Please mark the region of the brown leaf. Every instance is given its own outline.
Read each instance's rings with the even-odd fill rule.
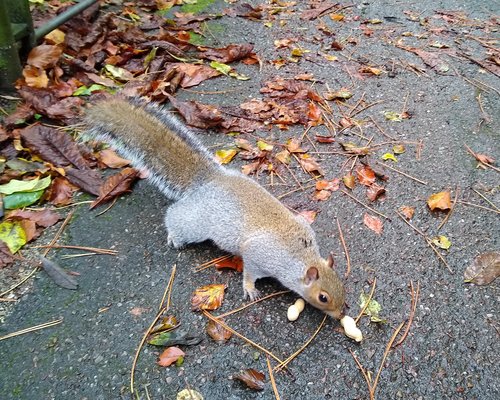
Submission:
[[[404,215],[407,220],[411,220],[413,217],[415,212],[415,208],[414,207],[406,206],[402,206],[400,209],[401,213]]]
[[[38,88],[47,88],[49,84],[49,80],[45,70],[40,68],[35,67],[30,65],[26,65],[23,69],[22,73],[26,83],[29,87]]]
[[[335,138],[331,136],[326,136],[316,135],[315,138],[319,143],[331,143],[335,142]]]
[[[130,188],[132,184],[138,177],[138,171],[132,168],[125,168],[117,174],[109,177],[101,187],[99,191],[99,196],[91,205],[91,209],[103,203],[107,202],[124,193],[130,192],[132,190]]]
[[[380,186],[375,183],[374,183],[367,188],[367,197],[371,202],[375,201],[378,197],[382,195],[386,192],[385,188]]]
[[[372,185],[375,181],[376,177],[374,172],[372,168],[370,166],[366,165],[360,165],[356,170],[357,175],[359,183],[363,185],[368,186]]]
[[[47,201],[57,206],[62,206],[66,205],[71,204],[72,200],[73,192],[76,188],[75,186],[71,185],[67,179],[62,177],[56,177],[53,181],[47,192]]]
[[[161,353],[157,362],[157,364],[163,367],[165,367],[169,366],[177,361],[180,357],[184,357],[186,355],[183,351],[176,347],[168,347]]]
[[[486,285],[494,281],[500,274],[500,252],[488,252],[480,255],[473,262],[464,272],[464,278],[466,283],[474,283],[478,285]]]
[[[195,290],[191,300],[192,311],[210,310],[214,310],[220,307],[222,303],[224,296],[224,291],[227,285],[221,284],[214,284],[210,285],[203,286]]]
[[[314,221],[318,213],[317,211],[311,210],[304,210],[297,213],[301,216],[310,224],[312,224]]]
[[[6,267],[14,261],[14,257],[5,243],[6,242],[0,241],[0,268]]]
[[[250,368],[240,372],[239,374],[233,376],[233,379],[237,379],[241,381],[246,384],[250,388],[256,390],[264,390],[264,383],[265,375],[258,371],[254,369]]]
[[[302,154],[298,159],[299,162],[304,169],[306,171],[312,173],[316,172],[321,175],[324,175],[324,172],[317,161],[312,157],[306,154]]]
[[[72,165],[79,169],[85,169],[89,168],[88,162],[84,159],[79,150],[78,147],[69,134],[59,130],[50,127],[39,125],[33,125],[21,131],[21,137],[26,147],[38,154],[45,160],[59,167],[64,167]]]
[[[427,203],[430,209],[433,210],[437,209],[444,210],[449,210],[451,207],[451,199],[450,192],[446,191],[442,192],[441,192],[433,194],[428,198]]]
[[[322,2],[317,2],[318,5],[315,9],[314,7],[308,10],[303,11],[301,15],[301,18],[307,20],[312,20],[317,18],[321,15],[326,12],[330,9],[334,8],[339,3],[328,2],[324,2],[320,1]]]
[[[307,115],[309,120],[309,124],[312,126],[317,126],[323,123],[322,116],[322,111],[320,107],[316,104],[310,101],[309,106],[308,113]]]
[[[313,196],[314,199],[320,201],[325,201],[330,198],[332,193],[330,191],[326,190],[316,190]]]
[[[316,182],[316,186],[315,187],[317,191],[323,190],[336,191],[339,189],[340,181],[338,178],[336,178],[332,180],[320,180]]]
[[[110,149],[104,149],[99,152],[98,156],[100,161],[108,167],[111,168],[122,168],[130,164],[130,161],[125,159],[118,156],[114,150]]]
[[[218,342],[224,342],[228,340],[229,340],[232,335],[232,333],[224,328],[219,324],[211,320],[207,323],[206,330],[207,334],[213,339]]]
[[[35,222],[27,219],[22,219],[18,222],[24,231],[26,236],[26,242],[30,242],[31,241],[39,236],[39,234],[37,231]]]
[[[477,160],[485,164],[494,164],[495,160],[495,159],[487,155],[475,153],[475,156]]]
[[[225,268],[234,270],[241,273],[243,270],[243,261],[241,257],[237,256],[233,256],[233,257],[226,259],[223,260],[216,263],[215,262],[215,267],[218,271]]]
[[[216,61],[224,63],[228,63],[246,58],[252,54],[253,45],[249,44],[231,44],[223,48],[204,48],[201,56],[210,60]]]
[[[77,289],[78,285],[77,281],[67,271],[63,269],[56,263],[44,257],[40,256],[42,262],[42,266],[45,271],[56,284],[61,287],[68,289],[73,290]]]
[[[66,172],[66,178],[73,184],[77,186],[86,192],[94,195],[99,196],[100,194],[100,188],[103,184],[101,176],[99,172],[95,170],[85,169],[81,170],[74,168],[69,168],[65,170]]]
[[[51,210],[47,209],[40,211],[33,211],[23,210],[17,209],[19,210],[14,210],[8,213],[5,219],[10,219],[14,218],[25,219],[32,221],[38,226],[45,227],[49,227],[53,225],[58,222],[61,218],[61,216],[55,212]]]
[[[40,45],[33,48],[28,55],[27,64],[35,67],[43,69],[54,66],[59,59],[63,51],[61,47],[57,46],[47,45]]]
[[[373,231],[378,234],[382,234],[381,233],[383,229],[383,224],[381,220],[377,217],[371,215],[367,213],[365,213],[363,221],[366,226]]]
[[[345,186],[352,190],[355,186],[355,176],[351,174],[345,175],[342,179]]]
[[[220,127],[224,119],[219,109],[216,107],[210,105],[206,105],[195,101],[182,102],[171,96],[167,96],[172,104],[184,118],[187,124],[198,128],[205,129],[209,128]]]
[[[171,66],[179,73],[183,74],[182,78],[179,84],[182,88],[186,88],[198,85],[200,83],[208,79],[221,75],[221,73],[207,65],[194,64],[184,63],[173,63]]]

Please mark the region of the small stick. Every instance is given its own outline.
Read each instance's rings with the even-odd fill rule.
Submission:
[[[385,349],[380,366],[374,381],[373,380],[372,389],[373,398],[375,397],[375,393],[376,389],[379,379],[380,375],[385,363],[385,361],[392,346],[394,341],[405,323],[405,321],[403,321],[394,332]]]
[[[377,128],[382,135],[392,140],[393,141],[397,141],[396,139],[385,132],[379,125],[371,115],[370,117],[369,117],[372,122]]]
[[[14,337],[21,335],[39,330],[53,326],[59,324],[64,320],[62,318],[60,319],[49,322],[41,324],[28,328],[23,329],[0,337],[0,341]]]
[[[285,290],[270,294],[266,296],[253,301],[240,307],[220,315],[215,316],[215,318],[221,319],[233,314],[234,314],[262,301],[266,300],[273,297],[290,292],[289,290]]]
[[[464,145],[469,153],[474,156],[479,163],[493,169],[494,170],[498,172],[500,172],[500,169],[488,163],[481,160],[478,156],[468,145],[464,144]]]
[[[200,265],[194,268],[195,273],[196,272],[199,272],[212,266],[221,261],[223,261],[232,257],[232,255],[225,255],[211,260]]]
[[[269,373],[270,379],[274,394],[276,400],[280,400],[280,396],[278,391],[277,388],[273,372],[270,361],[269,357],[266,353],[266,359]]]
[[[151,324],[148,328],[143,336],[134,356],[133,362],[130,375],[130,389],[131,393],[134,393],[134,380],[135,370],[139,355],[146,340],[150,332],[153,328],[164,312],[168,311],[170,304],[170,295],[168,295],[167,305],[159,310],[156,316]],[[172,269],[168,284],[166,285],[171,289],[173,281],[175,275],[176,265]],[[164,296],[160,305],[163,304]]]
[[[457,186],[455,193],[455,197],[451,206],[450,210],[447,214],[443,220],[439,225],[437,229],[439,231],[444,224],[446,223],[453,212],[454,210],[458,199],[460,188]]]
[[[107,249],[98,248],[82,246],[70,245],[59,245],[54,244],[50,245],[45,245],[33,246],[33,248],[37,248],[54,249],[73,249],[87,251],[96,253],[98,254],[115,255],[119,254],[117,250]]]
[[[283,362],[282,362],[277,366],[273,369],[277,370],[281,370],[284,368],[295,358],[308,346],[321,330],[328,316],[325,314],[323,319],[322,321],[314,333],[308,341],[298,350],[290,356]]]
[[[349,117],[352,118],[356,115],[376,105],[384,102],[386,100],[378,100],[380,101],[376,101],[373,103],[369,104],[361,109],[351,114]]]
[[[373,398],[372,393],[372,389],[371,380],[369,376],[364,368],[355,355],[351,349],[348,349],[352,356],[354,360],[361,372],[366,382],[368,387],[370,400],[374,399]]]
[[[363,203],[355,197],[344,190],[342,189],[341,188],[341,192],[354,200],[359,204],[373,212],[378,215],[388,220],[390,220],[390,218],[367,205]]]
[[[500,212],[500,208],[498,207],[485,196],[478,191],[474,189],[472,189],[473,191],[481,197],[487,202],[495,209]]]
[[[378,161],[374,161],[378,164],[389,169],[402,175],[419,183],[425,185],[427,185],[427,182],[421,180],[410,175],[391,166],[387,164],[382,163]]]
[[[499,214],[500,214],[500,211],[498,211],[494,209],[476,204],[475,203],[471,203],[460,200],[458,200],[458,203],[465,205],[466,205],[482,209],[493,212]]]
[[[313,184],[302,188],[297,188],[285,193],[275,197],[277,197],[277,199],[281,199],[289,195],[301,190],[303,191],[314,187],[317,185]]]
[[[118,199],[118,197],[115,197],[109,206],[107,207],[102,211],[97,214],[96,213],[96,217],[98,217],[102,215],[112,208],[116,203]]]
[[[351,265],[349,253],[346,245],[341,227],[338,218],[336,218],[336,220],[339,232],[339,236],[343,247],[346,259],[347,266],[346,267],[345,277],[346,279],[349,275],[351,270]]]
[[[376,278],[374,278],[371,290],[367,299],[364,306],[358,315],[355,320],[356,324],[357,324],[360,319],[363,315],[366,309],[368,308],[369,304],[370,303],[374,293],[376,285]]]
[[[174,264],[172,268],[172,270],[171,274],[160,303],[158,309],[159,312],[163,307],[164,309],[163,305],[168,294],[167,306],[165,307],[169,308],[170,304],[170,294],[176,270],[176,264]]]
[[[452,275],[454,272],[448,264],[444,258],[435,247],[428,237],[421,231],[404,218],[404,216],[400,214],[400,212],[396,210],[397,215],[407,224],[424,238],[426,242],[445,265]]]
[[[221,326],[232,333],[236,336],[250,344],[271,357],[275,360],[280,364],[284,363],[271,352],[263,347],[247,338],[233,329],[223,322],[218,319],[206,310],[203,310],[203,314],[208,318]]]
[[[423,140],[420,140],[419,144],[416,148],[416,159],[419,160],[421,159],[421,155],[423,148]]]
[[[300,190],[304,190],[304,188],[296,176],[292,171],[289,166],[285,163],[283,163],[283,164],[299,187]],[[299,161],[299,165],[303,168],[301,164]],[[297,161],[298,163],[298,158]],[[306,172],[305,169],[304,171]]]
[[[420,283],[418,280],[416,291],[414,291],[414,288],[412,280],[410,283],[411,293],[411,303],[410,312],[406,328],[402,336],[398,342],[393,346],[394,348],[402,344],[405,340],[410,330],[415,313],[418,301],[420,289]]]

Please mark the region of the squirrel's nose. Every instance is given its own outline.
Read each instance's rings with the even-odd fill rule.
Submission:
[[[332,310],[334,311],[327,310],[326,313],[330,316],[336,319],[340,320],[344,315],[344,313],[340,310]]]

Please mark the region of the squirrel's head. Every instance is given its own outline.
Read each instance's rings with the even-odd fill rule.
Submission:
[[[339,277],[333,267],[333,258],[331,254],[327,260],[322,259],[315,265],[308,267],[303,278],[304,288],[304,298],[307,302],[331,316],[337,319],[343,318],[343,312],[345,300],[345,292],[344,287]]]

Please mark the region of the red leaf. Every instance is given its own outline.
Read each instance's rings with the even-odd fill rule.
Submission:
[[[253,45],[249,44],[231,44],[223,48],[209,48],[203,49],[202,57],[212,60],[224,63],[228,63],[242,59],[246,58],[252,54]]]
[[[233,377],[233,379],[237,379],[241,381],[246,384],[250,388],[256,390],[264,390],[264,383],[265,375],[258,371],[254,369],[250,368],[243,371]]]
[[[235,270],[236,271],[241,273],[243,270],[243,261],[241,257],[235,256],[232,257],[227,259],[225,259],[216,263],[215,264],[215,268],[218,270],[226,268]]]
[[[372,202],[375,201],[378,197],[382,195],[386,192],[385,188],[384,188],[380,186],[375,183],[374,183],[367,188],[367,195],[368,199]]]
[[[180,357],[184,357],[186,355],[183,351],[176,347],[168,347],[161,353],[157,362],[157,364],[163,367],[165,367],[169,366],[177,361]]]
[[[373,231],[378,234],[382,234],[381,233],[383,229],[383,224],[381,220],[377,217],[371,215],[367,213],[365,213],[363,222],[367,227]]]
[[[359,183],[366,186],[369,186],[375,182],[376,177],[374,172],[370,166],[366,165],[362,165],[357,168],[356,171]]]

